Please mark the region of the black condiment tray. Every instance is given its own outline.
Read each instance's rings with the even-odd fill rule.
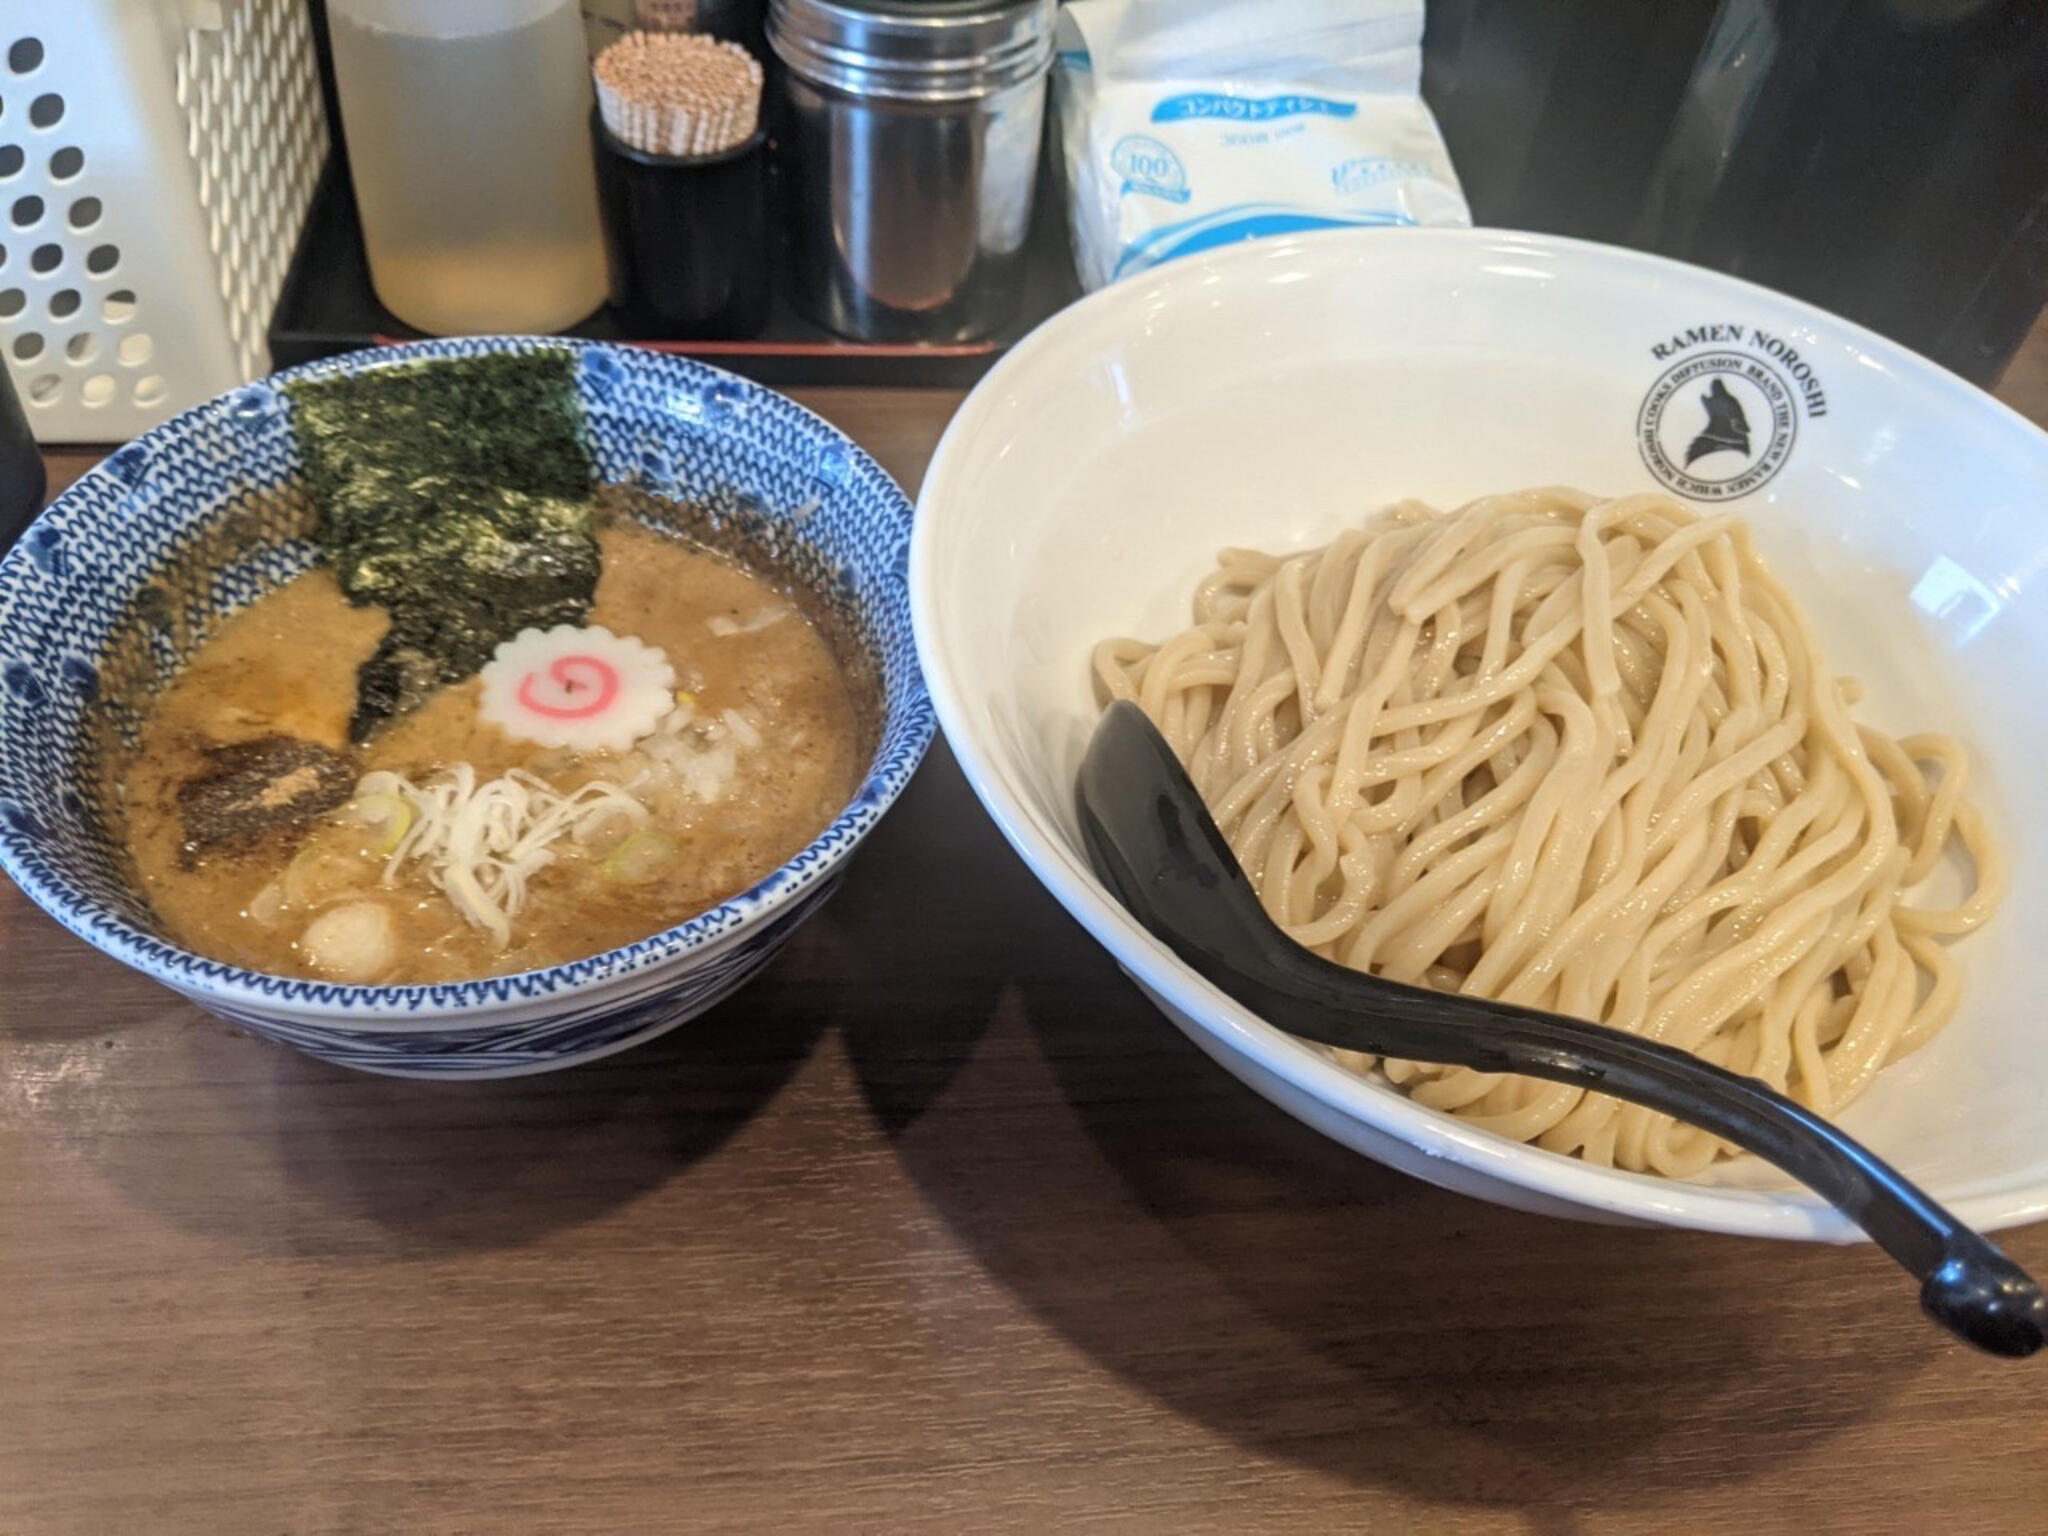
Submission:
[[[1747,278],[1863,323],[1985,387],[1994,382],[2048,298],[2048,235],[2039,193],[2048,147],[2027,96],[2048,42],[1974,6],[1937,21],[1883,7],[1813,7],[1786,14],[1771,66],[1714,42],[1724,8],[1708,0],[1649,6],[1618,0],[1432,0],[1423,49],[1423,96],[1435,112],[1476,224],[1557,234],[1654,251]],[[871,346],[836,337],[795,314],[779,258],[769,324],[751,343],[656,342],[772,384],[965,385],[1078,292],[1068,249],[1055,128],[1047,136],[1021,306],[1012,323],[989,341],[963,347]],[[338,138],[269,333],[277,367],[414,335],[378,304],[369,282],[352,191]],[[1700,139],[1684,109],[1700,88],[1752,101],[1726,143]],[[320,0],[310,0],[329,123],[339,123]],[[637,341],[608,308],[569,334]],[[1868,68],[1827,68],[1853,52]]]
[[[1077,296],[1063,214],[1050,190],[1051,178],[1043,175],[1028,245],[1024,292],[1016,317],[987,341],[944,345],[862,343],[837,336],[798,315],[788,296],[786,254],[774,252],[770,318],[759,337],[738,341],[659,340],[635,335],[609,304],[564,335],[636,343],[695,357],[772,386],[885,385],[964,387],[972,383],[1024,334]],[[274,367],[282,368],[365,347],[420,338],[379,303],[371,285],[355,199],[345,165],[337,156],[323,174],[273,318],[268,337]]]

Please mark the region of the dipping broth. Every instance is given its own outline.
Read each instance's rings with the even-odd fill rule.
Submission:
[[[598,532],[603,565],[587,623],[660,649],[673,671],[675,708],[659,731],[623,749],[586,750],[519,739],[483,717],[478,677],[444,687],[358,748],[348,742],[359,668],[378,646],[389,621],[381,608],[351,606],[326,567],[312,570],[224,621],[156,702],[117,793],[139,884],[174,942],[222,961],[272,973],[386,984],[454,981],[555,965],[635,941],[685,920],[751,885],[801,850],[848,802],[865,767],[865,736],[850,681],[826,639],[784,590],[721,555],[622,521]],[[461,869],[417,854],[434,785],[457,763],[542,805],[567,796],[571,830],[554,835],[539,863],[511,880],[488,861],[470,868],[495,895],[507,931],[493,932],[458,900]]]

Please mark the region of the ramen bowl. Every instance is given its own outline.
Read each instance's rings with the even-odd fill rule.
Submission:
[[[918,645],[943,728],[982,802],[1035,874],[1199,1047],[1279,1106],[1360,1152],[1442,1186],[1537,1212],[1791,1238],[1855,1239],[1857,1228],[1770,1169],[1739,1159],[1682,1182],[1612,1170],[1505,1140],[1353,1073],[1230,1001],[1139,927],[1089,868],[1073,808],[1075,773],[1097,716],[1089,650],[1113,634],[1158,640],[1188,625],[1192,592],[1223,546],[1305,549],[1399,498],[1449,507],[1490,492],[1562,482],[1602,494],[1664,490],[1701,511],[1735,511],[1810,615],[1831,664],[1868,687],[1858,717],[1888,731],[1948,730],[1971,748],[1974,792],[2013,860],[2011,895],[1990,925],[1953,947],[1965,984],[1960,1014],[1929,1046],[1885,1069],[1843,1122],[1970,1222],[1992,1229],[2048,1215],[2048,1059],[2038,1025],[2048,959],[2029,936],[2048,893],[2048,712],[2037,704],[2048,667],[2048,438],[1986,395],[1867,331],[1761,289],[1659,259],[1567,241],[1488,231],[1387,230],[1313,234],[1241,245],[1169,264],[1098,293],[1040,327],[987,375],[949,426],[923,485],[911,558]]]
[[[871,661],[879,705],[874,754],[849,804],[806,848],[747,890],[662,933],[570,964],[468,982],[399,986],[338,985],[264,974],[210,960],[167,941],[132,883],[102,795],[105,762],[134,741],[150,697],[188,658],[214,621],[296,576],[315,562],[307,500],[294,492],[300,467],[281,375],[203,404],[117,451],[56,501],[0,563],[0,865],[50,915],[96,947],[251,1031],[345,1066],[404,1075],[474,1079],[547,1070],[619,1051],[678,1025],[741,986],[829,896],[853,851],[909,782],[934,723],[914,653],[905,574],[912,508],[885,471],[831,425],[774,392],[695,362],[629,349],[522,337],[420,343],[316,364],[295,375],[349,374],[415,360],[572,346],[597,474],[672,501],[704,505],[777,554]]]

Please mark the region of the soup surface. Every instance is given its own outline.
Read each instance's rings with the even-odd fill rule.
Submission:
[[[226,620],[157,701],[119,790],[135,870],[169,937],[206,956],[268,972],[383,984],[448,981],[554,965],[628,943],[680,922],[751,885],[806,845],[847,803],[862,773],[864,740],[852,691],[830,645],[782,590],[719,555],[631,524],[601,530],[602,570],[588,622],[662,650],[674,672],[677,707],[657,744],[591,751],[522,741],[481,717],[478,678],[447,686],[358,749],[348,741],[359,667],[377,647],[389,620],[381,609],[350,606],[327,569],[314,569]],[[404,796],[366,792],[397,774],[410,786],[430,785],[454,764],[470,764],[477,782],[530,773],[545,797],[615,786],[645,813],[589,816],[548,845],[545,864],[519,876],[506,933],[494,933],[452,900],[447,870],[406,854]],[[269,776],[252,795],[236,771]]]

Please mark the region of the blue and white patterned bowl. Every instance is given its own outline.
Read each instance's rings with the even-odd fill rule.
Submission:
[[[738,988],[828,896],[852,851],[911,779],[934,726],[911,635],[906,578],[912,507],[900,489],[860,448],[812,413],[767,389],[695,362],[638,350],[535,337],[431,341],[309,365],[302,377],[358,373],[411,360],[566,347],[574,349],[597,473],[679,502],[711,503],[790,559],[871,653],[884,711],[872,766],[851,803],[805,850],[749,890],[673,929],[580,962],[488,980],[431,986],[357,987],[281,978],[214,962],[165,942],[131,883],[99,802],[100,762],[134,738],[152,693],[182,665],[212,622],[312,565],[310,506],[297,488],[299,463],[280,375],[196,407],[116,452],[59,499],[0,562],[0,865],[44,910],[97,947],[248,1029],[349,1067],[404,1075],[481,1078],[547,1070],[621,1050],[681,1023]]]

